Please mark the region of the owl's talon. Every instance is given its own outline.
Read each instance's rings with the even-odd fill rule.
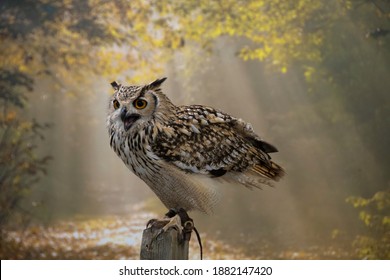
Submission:
[[[154,226],[152,225],[158,220],[156,219],[151,219],[147,222],[146,227],[147,228]]]
[[[168,229],[172,227],[176,229],[177,230],[179,235],[182,235],[182,224],[180,216],[177,214],[171,218],[169,218],[168,223],[162,228],[164,232],[168,230]]]
[[[157,229],[157,231],[152,238],[150,244],[148,244],[148,247],[151,248],[152,243],[157,240],[157,239],[161,234],[165,232],[170,228],[174,228],[178,233],[178,238],[180,243],[182,243],[185,238],[184,239],[183,227],[180,216],[179,216],[175,210],[171,209],[170,212],[167,213],[165,218],[158,220],[160,219],[153,219],[149,220],[146,226],[146,228],[150,228],[152,227]]]

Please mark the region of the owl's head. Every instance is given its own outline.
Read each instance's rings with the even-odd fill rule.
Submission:
[[[168,98],[168,97],[161,92],[160,86],[167,78],[160,78],[149,84],[141,86],[125,86],[121,85],[116,82],[112,82],[111,84],[115,91],[111,98],[110,97],[107,124],[110,130],[123,131],[131,133],[132,129],[139,129],[140,125],[144,124],[154,118],[157,119],[164,118],[174,106]]]

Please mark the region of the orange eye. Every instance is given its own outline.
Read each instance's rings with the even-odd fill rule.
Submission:
[[[114,99],[113,102],[113,106],[116,111],[120,106],[120,104],[118,100]]]
[[[147,105],[147,101],[146,101],[143,99],[136,99],[133,103],[133,104],[136,109],[144,109]]]

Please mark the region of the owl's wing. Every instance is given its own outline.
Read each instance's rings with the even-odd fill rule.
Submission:
[[[230,172],[237,174],[249,171],[265,178],[273,179],[277,179],[279,173],[274,169],[278,166],[271,161],[268,153],[278,151],[275,147],[261,140],[253,131],[250,125],[242,121],[209,107],[193,105],[191,106],[182,106],[177,113],[177,119],[170,122],[167,126],[160,128],[156,140],[152,146],[152,150],[156,155],[183,170],[191,173],[208,174],[218,177]]]
[[[234,127],[245,139],[251,143],[256,147],[262,151],[266,153],[271,153],[278,152],[277,148],[271,144],[263,140],[256,134],[255,133],[252,127],[249,123],[247,123],[240,119],[236,119],[234,122]]]

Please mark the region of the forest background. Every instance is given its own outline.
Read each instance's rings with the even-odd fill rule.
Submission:
[[[390,22],[390,1],[386,0],[239,0],[212,1],[136,0],[87,0],[1,0],[0,5],[0,196],[1,259],[136,258],[142,226],[149,216],[160,216],[165,210],[146,186],[129,172],[110,149],[105,124],[106,109],[112,80],[127,84],[143,84],[164,76],[169,77],[163,91],[177,104],[197,103],[216,107],[251,123],[260,136],[277,146],[280,152],[273,158],[287,169],[287,176],[273,189],[252,192],[235,186],[226,186],[223,206],[212,216],[193,214],[206,240],[206,258],[331,259],[348,258],[390,259]]]

